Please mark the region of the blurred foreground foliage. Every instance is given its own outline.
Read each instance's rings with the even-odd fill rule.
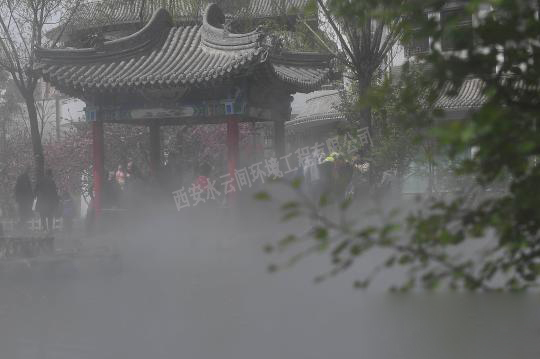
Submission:
[[[290,235],[275,245],[268,246],[267,251],[290,250],[292,245],[300,246],[298,253],[292,257],[285,267],[314,252],[327,252],[331,255],[332,270],[316,279],[321,280],[349,269],[354,263],[380,249],[385,255],[379,266],[355,283],[358,288],[366,288],[380,271],[394,267],[403,267],[408,277],[392,289],[406,291],[420,286],[433,290],[441,287],[459,290],[484,291],[501,290],[520,291],[537,286],[540,272],[540,192],[536,186],[540,183],[540,168],[537,163],[540,152],[540,135],[537,129],[537,119],[540,113],[540,27],[538,2],[526,0],[473,0],[466,2],[465,10],[474,18],[472,32],[464,33],[459,25],[459,14],[451,15],[443,27],[424,10],[438,12],[446,5],[444,0],[409,1],[333,0],[328,2],[334,14],[356,20],[361,27],[363,22],[397,16],[402,17],[403,43],[418,35],[431,36],[430,52],[406,63],[404,68],[416,66],[422,70],[415,81],[400,81],[398,85],[381,82],[372,85],[371,90],[358,96],[357,106],[372,106],[374,113],[374,126],[380,125],[371,156],[387,156],[386,167],[400,166],[402,173],[411,161],[402,155],[418,153],[429,141],[435,145],[438,156],[443,156],[453,163],[451,174],[457,184],[443,196],[429,193],[418,203],[406,204],[407,209],[393,208],[393,204],[382,202],[382,209],[370,214],[361,210],[363,201],[332,204],[324,195],[319,199],[314,199],[304,193],[300,179],[292,183],[300,198],[283,204],[284,220],[306,217],[311,218],[310,230],[302,236]],[[455,95],[465,81],[478,78],[482,84],[483,105],[460,120],[449,120],[432,106],[441,91],[451,85],[450,93]],[[455,47],[452,52],[441,52],[440,42],[444,38],[451,38]],[[394,99],[391,103],[399,106],[386,106],[390,92]],[[380,124],[383,119],[394,119],[393,123]],[[268,195],[259,195],[260,200],[272,200]],[[474,156],[462,156],[475,148]],[[334,208],[338,215],[330,215],[329,207]],[[283,266],[271,266],[272,271]]]

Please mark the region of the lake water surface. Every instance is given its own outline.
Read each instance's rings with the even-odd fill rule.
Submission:
[[[37,277],[14,285],[3,285],[0,294],[0,359],[320,359],[520,359],[540,359],[540,299],[537,295],[485,294],[421,294],[395,295],[386,292],[384,283],[365,292],[354,291],[352,283],[358,273],[371,265],[369,257],[349,272],[321,284],[314,284],[312,279],[326,269],[326,256],[313,256],[288,271],[270,274],[266,270],[270,258],[261,250],[265,242],[280,236],[285,229],[267,230],[274,218],[264,218],[248,229],[230,230],[236,226],[228,222],[208,225],[197,214],[195,222],[185,219],[173,223],[155,222],[138,228],[136,232],[117,236],[113,239],[122,253],[123,271],[115,276],[88,275],[60,280],[44,280]]]

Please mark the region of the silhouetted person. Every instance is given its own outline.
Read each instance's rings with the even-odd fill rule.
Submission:
[[[164,185],[167,192],[168,193],[175,191],[182,187],[182,181],[180,167],[180,160],[175,153],[170,153],[166,164],[161,172],[163,177],[162,182]]]
[[[126,180],[126,184],[133,176],[137,177],[136,176],[140,175],[138,168],[134,163],[134,162],[130,160],[127,164],[125,174]]]
[[[353,166],[344,159],[343,156],[337,156],[334,165],[334,180],[335,200],[341,201],[346,198],[346,194],[347,188],[352,179],[353,173]]]
[[[137,213],[143,209],[147,203],[147,200],[146,196],[147,192],[147,187],[144,179],[142,173],[136,165],[131,162],[128,166],[129,170],[124,193],[124,197],[126,209],[133,213]]]
[[[89,235],[93,235],[94,231],[95,231],[96,221],[96,212],[94,195],[93,188],[90,188],[89,193],[89,199],[87,211],[85,219],[85,226],[86,234]]]
[[[75,217],[76,211],[75,204],[72,197],[68,192],[64,192],[62,198],[62,207],[63,229],[67,236],[71,236],[73,227],[73,222]]]
[[[32,209],[34,198],[34,193],[28,172],[28,169],[17,178],[14,193],[15,191],[15,199],[18,207],[18,211],[20,222],[21,227],[32,217],[33,213]]]
[[[41,218],[41,223],[45,230],[49,231],[53,230],[55,210],[57,210],[59,202],[59,198],[56,185],[52,176],[52,172],[49,168],[42,179],[38,181],[36,188],[36,199],[37,197],[36,209],[39,213]]]
[[[107,180],[104,184],[103,193],[103,206],[106,208],[114,208],[120,206],[120,199],[122,190],[115,177],[115,171],[110,171]]]
[[[211,174],[212,170],[212,167],[206,162],[204,162],[199,166],[198,171],[198,175],[195,181],[195,184],[199,186],[201,189],[205,190],[207,189],[210,178],[209,178]]]
[[[320,180],[318,198],[314,198],[317,204],[323,195],[328,198],[328,196],[332,193],[333,189],[334,180],[333,176],[334,166],[334,158],[331,156],[326,157],[319,166],[319,170]]]
[[[320,164],[322,161],[316,152],[315,152],[310,155],[310,157],[305,159],[301,165],[301,172],[303,180],[303,186],[309,196],[315,199],[319,199],[321,194],[321,181]]]
[[[353,173],[350,182],[348,186],[346,195],[348,199],[355,199],[366,198],[370,193],[371,186],[370,185],[370,163],[366,159],[356,156],[353,162]]]
[[[123,165],[120,164],[115,174],[117,184],[118,184],[121,190],[124,190],[127,178],[127,172],[124,170]]]

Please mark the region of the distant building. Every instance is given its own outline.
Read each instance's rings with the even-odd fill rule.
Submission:
[[[80,122],[85,120],[84,109],[85,105],[82,101],[68,97],[59,92],[41,80],[37,86],[35,98],[40,129],[43,133],[42,138],[44,142],[59,140],[65,131],[72,123]],[[17,97],[17,105],[18,109],[11,114],[12,119],[11,123],[15,126],[24,125],[28,125],[28,115],[26,105],[22,99]]]
[[[334,86],[328,86],[324,89],[312,93],[300,99],[305,101],[303,105],[297,104],[298,113],[293,116],[286,124],[288,140],[291,147],[297,147],[312,146],[317,142],[323,141],[341,124],[346,123],[346,119],[340,111],[341,100],[339,90],[334,88]]]

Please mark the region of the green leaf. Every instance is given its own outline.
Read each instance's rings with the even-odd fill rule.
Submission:
[[[322,207],[323,207],[327,206],[329,202],[328,200],[328,196],[324,194],[322,195],[321,196],[319,202],[319,206]]]
[[[351,255],[356,257],[357,256],[361,255],[364,251],[365,247],[358,244],[355,244],[351,246],[350,251]]]
[[[282,221],[285,222],[291,221],[292,220],[300,216],[301,214],[301,212],[297,210],[293,210],[287,213],[282,217]]]
[[[271,201],[271,197],[267,192],[261,191],[263,192],[259,192],[254,195],[254,198],[259,201]]]
[[[265,244],[267,245],[264,245],[263,249],[265,253],[272,253],[274,251],[274,247],[270,244]]]
[[[381,232],[381,237],[386,238],[394,232],[395,232],[400,229],[400,225],[395,223],[393,224],[388,224],[384,226]]]
[[[295,235],[291,234],[282,239],[279,243],[280,248],[283,248],[288,246],[294,243],[298,240],[298,237]]]
[[[281,206],[282,211],[283,210],[291,210],[296,209],[300,207],[300,203],[295,201],[290,201],[285,203]]]
[[[400,292],[405,293],[411,291],[414,287],[416,282],[415,278],[410,278],[406,283],[402,285],[399,289]]]
[[[356,233],[356,237],[363,239],[368,239],[377,232],[377,228],[373,227],[369,227],[361,230]]]
[[[340,204],[340,208],[342,211],[346,211],[351,205],[353,201],[351,200],[353,199],[346,199]]]
[[[385,267],[389,268],[393,267],[396,262],[396,257],[394,256],[392,256],[388,258],[385,262]]]
[[[316,247],[317,251],[322,252],[326,252],[329,247],[329,241],[320,241]]]
[[[350,242],[347,240],[343,240],[336,246],[331,255],[335,258],[340,256],[341,253],[349,246]]]
[[[364,289],[368,288],[370,284],[370,280],[368,279],[364,280],[358,280],[354,282],[354,285],[355,289]]]
[[[398,263],[401,265],[406,265],[412,262],[413,261],[413,257],[407,254],[403,254],[405,255],[400,256],[398,260]]]
[[[318,227],[313,230],[313,234],[314,238],[321,241],[329,239],[328,238],[329,234],[328,229],[327,229],[323,227]]]
[[[302,179],[301,178],[297,178],[295,179],[291,182],[291,186],[295,189],[299,189],[301,187],[302,183]]]

